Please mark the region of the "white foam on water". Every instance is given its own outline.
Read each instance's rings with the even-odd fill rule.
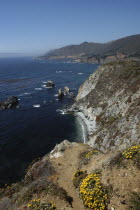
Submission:
[[[32,106],[35,108],[37,108],[41,107],[40,104],[36,104]]]
[[[19,96],[19,97],[27,95],[30,95],[32,93],[21,93]]]
[[[33,88],[36,90],[42,90],[42,88]]]
[[[57,109],[56,111],[63,115],[66,114],[67,114],[67,112],[63,110]]]
[[[53,95],[56,97],[58,97],[58,94]]]
[[[56,71],[56,73],[62,73],[64,71],[59,70],[61,71]]]
[[[80,75],[84,73],[78,73]]]
[[[42,85],[42,87],[49,89],[52,89],[54,87],[46,87],[46,85]]]
[[[80,123],[82,127],[83,135],[83,139],[85,144],[86,143],[85,130],[85,128],[83,124],[81,123]]]

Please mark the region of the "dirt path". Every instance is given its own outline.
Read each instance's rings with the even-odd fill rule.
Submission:
[[[81,146],[73,147],[73,149],[68,149],[64,152],[64,156],[52,160],[52,162],[57,172],[59,177],[58,182],[59,186],[64,188],[73,199],[72,208],[67,208],[70,209],[79,210],[83,210],[85,209],[81,200],[79,197],[78,191],[74,188],[72,180],[74,175],[77,170],[78,166],[78,155],[82,152],[84,151],[86,146],[80,145]]]

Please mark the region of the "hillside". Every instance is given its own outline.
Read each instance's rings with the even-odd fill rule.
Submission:
[[[102,65],[97,71],[90,76],[80,88],[76,100],[75,107],[86,116],[87,120],[89,120],[89,124],[93,124],[92,130],[89,135],[89,144],[96,146],[103,151],[107,151],[111,149],[121,148],[125,148],[131,145],[136,142],[140,142],[140,78],[140,62],[127,60],[125,61],[117,61]]]
[[[91,43],[85,42],[79,45],[71,45],[63,47],[59,49],[53,50],[47,53],[43,56],[40,58],[49,59],[60,59],[69,58],[73,59],[78,62],[85,62],[98,63],[102,63],[110,61],[117,60],[121,58],[128,57],[140,58],[140,35],[132,35],[134,36],[130,36],[106,43]],[[117,54],[122,55],[120,56],[116,56]],[[109,56],[114,56],[113,58]]]
[[[52,152],[30,166],[23,181],[4,188],[0,190],[0,210],[21,210],[25,209],[44,210],[86,210],[90,209],[97,210],[139,210],[140,204],[140,178],[139,174],[140,170],[140,166],[138,163],[140,157],[140,153],[136,152],[132,154],[132,158],[126,158],[120,151],[110,152],[106,154],[96,149],[85,144],[76,143],[72,143],[65,141],[56,146]],[[86,181],[92,183],[91,188],[87,186]],[[82,192],[82,187],[85,187],[84,191]],[[134,151],[138,151],[137,147]],[[94,183],[96,184],[94,188]]]

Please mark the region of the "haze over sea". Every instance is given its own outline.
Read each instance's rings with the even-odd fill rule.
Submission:
[[[60,111],[66,104],[68,105],[73,102],[69,99],[66,99],[59,101],[56,96],[58,89],[67,86],[76,94],[79,87],[85,80],[98,66],[94,64],[82,64],[65,62],[51,61],[33,59],[28,57],[29,58],[0,58],[0,101],[1,101],[13,95],[18,97],[21,107],[17,109],[7,110],[1,110],[0,114],[0,184],[18,181],[23,177],[26,170],[31,161],[46,154],[48,152],[58,143],[66,139],[70,141],[82,141],[83,139],[81,128],[76,118],[71,115],[63,115]],[[54,89],[48,89],[44,87],[46,81],[53,80],[56,85]]]

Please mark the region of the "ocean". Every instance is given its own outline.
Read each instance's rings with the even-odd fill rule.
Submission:
[[[52,150],[55,145],[66,139],[70,141],[83,142],[82,129],[76,118],[72,115],[64,114],[60,111],[67,105],[69,105],[74,102],[68,98],[64,98],[64,100],[58,100],[57,95],[58,89],[67,86],[76,94],[80,85],[86,80],[87,77],[97,69],[97,65],[93,64],[86,64],[74,63],[63,61],[60,62],[35,59],[28,57],[24,58],[0,58],[0,101],[4,100],[10,96],[18,96],[21,107],[16,109],[6,110],[0,110],[0,186],[14,182],[20,181],[24,176],[27,168],[31,162],[33,160],[44,155]],[[45,84],[49,79],[55,82],[55,88],[51,89],[45,88]]]

